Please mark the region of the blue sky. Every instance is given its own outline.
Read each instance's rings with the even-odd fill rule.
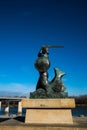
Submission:
[[[39,76],[38,71],[34,67],[34,63],[37,58],[37,54],[39,50],[42,45],[62,45],[65,47],[62,49],[50,49],[49,52],[50,52],[49,57],[51,62],[51,66],[49,70],[49,81],[54,77],[54,73],[53,68],[56,67],[67,73],[63,78],[64,83],[67,88],[66,91],[68,91],[69,95],[76,95],[87,94],[87,57],[86,53],[87,49],[87,0],[0,0],[0,91],[14,92],[18,92],[22,95],[31,91],[35,91],[37,81]]]

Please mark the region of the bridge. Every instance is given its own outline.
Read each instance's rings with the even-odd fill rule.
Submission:
[[[6,103],[4,111],[5,113],[9,113],[10,103],[11,102],[18,102],[18,114],[21,114],[22,112],[22,107],[21,100],[25,98],[15,97],[0,97],[0,109],[2,105],[2,102],[5,101]]]
[[[24,98],[16,97],[0,97],[0,100],[20,100]]]

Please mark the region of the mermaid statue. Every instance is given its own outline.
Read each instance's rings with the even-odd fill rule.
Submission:
[[[48,73],[47,71],[50,67],[49,53],[48,48],[61,48],[64,46],[42,46],[38,54],[38,59],[36,60],[34,66],[35,64],[35,68],[39,71],[39,75],[40,75],[36,86],[36,90],[34,92],[30,92],[30,98],[36,98],[34,99],[39,98],[66,98],[68,97],[68,93],[66,92],[64,92],[66,88],[62,81],[62,76],[66,75],[65,74],[65,73],[61,71],[57,68],[54,68],[54,72],[55,74],[54,78],[50,81],[48,81]]]

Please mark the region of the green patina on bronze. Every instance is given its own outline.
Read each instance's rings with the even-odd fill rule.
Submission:
[[[63,46],[43,46],[40,51],[38,55],[38,59],[35,62],[35,67],[39,72],[40,76],[38,82],[37,81],[36,91],[30,93],[30,98],[66,98],[68,97],[68,93],[66,92],[64,92],[66,88],[63,83],[62,80],[62,76],[66,74],[65,73],[61,71],[57,68],[54,68],[55,75],[52,81],[48,81],[48,74],[47,70],[49,69],[50,65],[50,61],[48,55],[49,55],[48,48],[52,48],[56,47],[58,48]]]

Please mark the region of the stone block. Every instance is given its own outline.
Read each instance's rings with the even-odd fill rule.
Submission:
[[[22,107],[25,108],[75,108],[75,103],[74,99],[70,99],[66,98],[68,99],[23,99],[22,102]]]
[[[73,124],[72,115],[71,114],[71,110],[69,109],[28,109],[27,108],[26,113],[25,123],[34,124]]]

